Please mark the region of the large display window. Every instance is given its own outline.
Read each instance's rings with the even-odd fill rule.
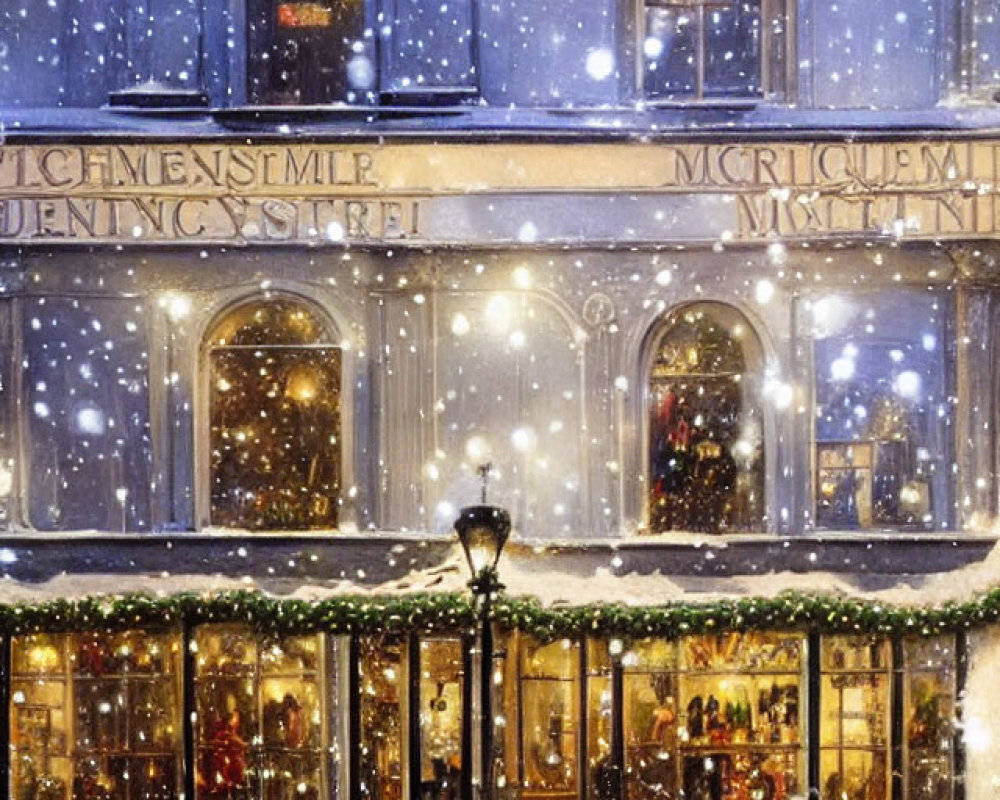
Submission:
[[[804,730],[804,675],[806,642],[800,635],[734,633],[725,635],[688,637],[676,642],[649,640],[638,642],[623,656],[624,684],[624,728],[626,795],[631,800],[667,797],[703,798],[709,800],[749,797],[783,800],[800,795],[805,785]]]
[[[891,650],[889,640],[858,636],[832,636],[823,638],[821,649],[821,671],[820,787],[822,800],[888,800],[890,783],[890,720]]]
[[[318,800],[326,797],[330,757],[340,750],[335,729],[331,729],[328,704],[338,700],[336,658],[340,642],[320,635],[264,640],[243,627],[207,626],[198,629],[195,636],[196,770],[196,790],[199,798],[259,798],[263,800]]]
[[[181,638],[177,633],[120,632],[15,636],[11,642],[11,796],[25,800],[62,800],[69,797],[99,800],[167,800],[180,796],[182,735]]]

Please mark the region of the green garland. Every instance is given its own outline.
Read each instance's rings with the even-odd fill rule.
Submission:
[[[492,619],[504,631],[520,631],[542,640],[587,636],[633,640],[652,636],[672,639],[685,635],[752,630],[810,631],[888,636],[928,636],[972,628],[1000,621],[1000,586],[967,602],[915,607],[897,606],[855,599],[793,593],[770,597],[650,606],[603,604],[568,607],[544,607],[535,599],[499,597],[491,608]],[[246,625],[264,635],[279,636],[326,632],[332,634],[466,633],[476,628],[478,611],[472,595],[447,593],[405,595],[389,597],[347,596],[311,601],[272,597],[259,592],[243,591],[208,595],[180,594],[164,598],[135,595],[60,599],[38,604],[0,605],[0,635],[140,629],[154,630],[215,623]]]
[[[393,597],[344,596],[315,602],[272,597],[258,592],[238,591],[210,595],[180,594],[164,598],[153,598],[143,595],[90,597],[74,600],[60,599],[44,603],[0,606],[0,635],[11,635],[47,632],[78,632],[135,629],[159,630],[187,625],[216,624],[238,624],[247,626],[265,635],[293,635],[323,632],[335,634],[411,633],[453,632],[466,630],[476,624],[476,610],[471,598],[455,594],[421,594]]]

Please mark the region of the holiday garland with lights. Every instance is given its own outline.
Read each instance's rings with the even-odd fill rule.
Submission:
[[[890,636],[928,636],[978,627],[1000,621],[1000,591],[998,587],[967,601],[913,607],[831,596],[787,593],[771,598],[747,598],[650,606],[601,604],[567,607],[546,607],[533,598],[500,597],[492,607],[492,617],[501,629],[521,631],[541,640],[587,636],[635,639],[648,637],[675,638],[686,635],[751,630],[810,630],[822,633],[851,633]],[[135,595],[58,599],[40,604],[0,604],[0,636],[45,632],[75,632],[137,628],[154,630],[185,625],[242,624],[265,634],[285,636],[317,632],[336,634],[455,632],[475,627],[478,612],[471,596],[451,593],[426,593],[394,597],[342,596],[316,601],[272,597],[259,592],[239,591],[210,595],[180,594],[163,598]]]

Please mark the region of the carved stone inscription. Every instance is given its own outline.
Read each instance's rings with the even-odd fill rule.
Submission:
[[[1000,170],[1000,142],[988,141],[701,144],[500,144],[487,147],[468,144],[306,145],[150,144],[29,145],[0,147],[0,242],[286,242],[293,243],[426,241],[422,226],[434,211],[434,196],[487,195],[502,200],[520,195],[551,196],[554,210],[575,194],[635,193],[651,200],[682,195],[716,195],[734,212],[718,222],[718,236],[740,241],[855,236],[889,236],[903,239],[962,238],[1000,234],[997,180]],[[556,223],[548,226],[547,242],[573,238]],[[447,220],[435,220],[435,230],[448,230]]]
[[[139,239],[146,241],[297,242],[395,240],[419,237],[420,199],[393,196],[380,191],[372,152],[324,147],[134,146],[103,146],[8,147],[0,149],[0,239],[120,242]]]

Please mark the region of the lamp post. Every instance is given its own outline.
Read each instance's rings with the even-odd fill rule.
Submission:
[[[495,762],[493,741],[492,682],[493,656],[492,607],[496,594],[504,588],[499,579],[497,566],[501,552],[508,538],[511,527],[510,515],[505,509],[487,504],[486,500],[488,479],[491,466],[487,464],[477,469],[483,481],[481,504],[462,508],[454,526],[468,562],[472,577],[468,585],[475,596],[479,625],[478,637],[480,660],[478,683],[480,706],[480,751],[482,759],[481,780],[481,797],[492,798],[495,786],[494,766]]]

